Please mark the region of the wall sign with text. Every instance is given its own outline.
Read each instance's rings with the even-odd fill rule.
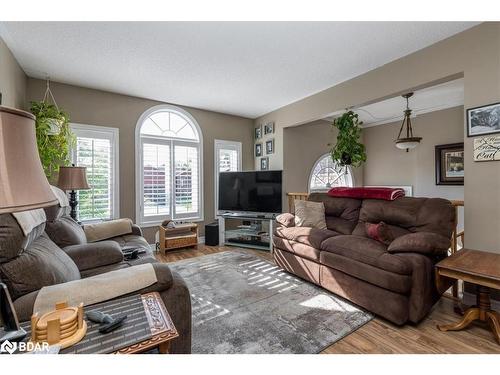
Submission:
[[[474,161],[487,161],[500,160],[500,136],[491,136],[489,137],[478,138],[474,139]]]

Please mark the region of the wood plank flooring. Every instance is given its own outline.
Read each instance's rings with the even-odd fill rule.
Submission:
[[[442,332],[435,328],[437,324],[456,322],[460,316],[454,313],[451,300],[442,297],[427,318],[417,325],[406,325],[402,327],[397,326],[381,318],[376,318],[341,340],[325,349],[322,353],[356,353],[360,354],[367,353],[379,354],[390,353],[398,354],[427,353],[495,353],[500,354],[500,346],[494,340],[492,335],[486,327],[478,323],[463,331],[451,332]],[[199,245],[195,248],[171,252],[165,255],[160,254],[156,255],[159,261],[168,263],[223,251],[233,251],[234,247],[211,247],[203,245]],[[267,252],[245,249],[239,249],[256,255],[272,261],[272,256]]]

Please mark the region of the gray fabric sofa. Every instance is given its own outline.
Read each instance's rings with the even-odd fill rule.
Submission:
[[[0,215],[0,280],[6,284],[12,297],[17,314],[21,321],[28,320],[31,316],[37,295],[42,287],[62,283],[144,263],[152,263],[158,282],[133,294],[157,291],[160,295],[180,335],[171,345],[171,353],[191,353],[191,302],[189,290],[181,276],[171,271],[167,264],[157,262],[145,240],[141,235],[140,228],[134,226],[133,233],[94,243],[87,243],[83,229],[57,205],[46,210],[47,222],[36,227],[25,237],[15,218],[10,214]],[[125,261],[122,252],[124,246],[145,247],[149,253],[133,261]]]

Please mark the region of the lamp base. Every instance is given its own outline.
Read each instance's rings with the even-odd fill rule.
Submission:
[[[73,189],[70,193],[69,206],[70,204],[71,210],[70,215],[74,220],[78,222],[77,216],[77,212],[76,208],[78,204],[78,200],[76,198],[76,191],[74,190]]]

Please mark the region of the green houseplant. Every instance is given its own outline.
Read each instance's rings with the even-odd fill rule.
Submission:
[[[46,175],[50,182],[53,182],[61,165],[65,166],[70,164],[70,151],[75,142],[75,138],[70,128],[68,115],[54,104],[50,104],[45,101],[37,102],[32,100],[30,110],[36,117],[36,135],[39,154]]]
[[[330,153],[333,161],[342,166],[348,166],[359,167],[362,163],[366,161],[366,153],[365,146],[360,142],[361,126],[363,122],[358,120],[358,114],[354,113],[353,111],[349,110],[333,121],[332,126],[338,129],[337,143],[331,148]]]

